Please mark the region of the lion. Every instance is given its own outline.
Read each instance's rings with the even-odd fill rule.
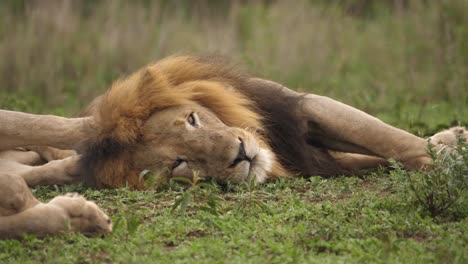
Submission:
[[[391,126],[361,111],[327,97],[297,92],[275,82],[250,76],[219,57],[173,56],[149,65],[126,77],[115,81],[105,94],[96,98],[77,118],[36,115],[12,111],[0,110],[0,169],[8,174],[0,174],[0,188],[7,188],[12,177],[19,182],[21,192],[26,194],[22,204],[8,213],[17,219],[9,224],[14,236],[17,232],[46,233],[63,232],[63,228],[28,225],[27,210],[17,208],[36,208],[38,204],[25,185],[64,184],[84,181],[89,186],[99,188],[117,188],[126,186],[136,189],[145,188],[141,172],[147,170],[156,171],[164,177],[191,177],[195,174],[203,178],[211,178],[223,182],[239,182],[251,179],[258,183],[277,178],[318,175],[325,177],[349,174],[357,170],[388,165],[387,159],[399,160],[408,170],[430,169],[431,159],[427,153],[428,140]],[[93,212],[88,224],[93,231],[110,232],[108,218],[98,208],[81,198],[65,196],[56,198],[65,202],[57,203],[52,200],[49,204],[70,208],[79,202],[66,202],[67,199],[78,199]],[[468,138],[468,131],[461,126],[435,134],[433,138],[439,148],[456,144],[455,138]],[[57,212],[37,209],[37,214],[64,215]],[[79,223],[76,231],[90,230]],[[0,223],[10,220],[0,217]]]

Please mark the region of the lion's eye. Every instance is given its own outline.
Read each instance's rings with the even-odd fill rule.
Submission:
[[[187,122],[192,126],[194,127],[198,127],[199,123],[198,117],[196,113],[192,112],[187,118]]]

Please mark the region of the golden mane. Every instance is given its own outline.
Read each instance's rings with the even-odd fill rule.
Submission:
[[[168,107],[193,103],[197,103],[213,111],[226,125],[243,128],[262,130],[261,116],[255,112],[255,107],[252,101],[233,88],[245,82],[246,76],[237,72],[230,66],[214,59],[208,59],[185,56],[168,58],[143,68],[127,78],[116,81],[104,96],[97,111],[97,116],[102,129],[102,135],[109,137],[126,144],[135,142],[138,138],[142,126],[152,113]]]
[[[138,181],[138,171],[130,164],[132,153],[132,146],[140,142],[144,124],[153,113],[169,107],[187,104],[196,103],[210,110],[223,122],[228,126],[237,127],[255,132],[261,141],[266,142],[263,138],[262,118],[256,111],[254,103],[235,88],[244,85],[248,77],[218,58],[202,58],[187,56],[168,57],[152,65],[147,66],[126,78],[116,81],[103,97],[94,114],[101,131],[97,137],[88,142],[89,146],[84,156],[83,163],[88,169],[85,176],[90,184],[99,187],[126,186],[125,184],[135,187],[142,186]]]

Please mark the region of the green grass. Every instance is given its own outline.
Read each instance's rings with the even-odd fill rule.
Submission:
[[[468,170],[468,148],[458,148],[459,156],[444,156],[443,161],[438,159],[435,170],[427,174],[404,171],[395,163],[392,170],[381,169],[364,172],[359,176],[326,179],[319,177],[301,178],[292,180],[282,179],[262,185],[247,182],[242,184],[221,186],[211,182],[196,181],[188,185],[184,182],[171,181],[155,186],[159,190],[133,191],[128,189],[106,190],[96,190],[77,185],[58,187],[41,187],[33,190],[34,195],[44,201],[67,192],[79,192],[87,198],[95,201],[112,216],[114,231],[103,238],[87,238],[79,233],[41,239],[26,235],[22,241],[12,240],[0,241],[0,263],[50,262],[65,263],[229,263],[466,263],[468,238],[468,191],[466,177]],[[434,212],[430,207],[434,201],[441,208],[446,205],[444,209]]]
[[[200,263],[282,263],[301,262],[314,263],[361,262],[384,263],[420,263],[425,262],[450,263],[465,263],[467,258],[466,251],[468,228],[466,219],[452,222],[438,221],[430,217],[424,217],[410,204],[401,190],[402,180],[398,175],[390,175],[382,171],[367,174],[363,179],[356,177],[329,179],[314,177],[308,179],[282,180],[258,186],[243,185],[223,192],[214,185],[186,190],[174,186],[169,190],[137,192],[124,189],[99,191],[78,186],[69,186],[61,188],[41,188],[34,190],[35,195],[45,200],[68,191],[78,191],[93,200],[113,216],[114,232],[103,238],[87,238],[75,233],[62,237],[39,239],[28,237],[21,241],[0,241],[0,263],[51,262],[93,262],[109,262],[132,263],[151,262]],[[180,207],[174,208],[175,201],[192,189],[192,200],[183,211]],[[207,198],[207,192],[217,197],[214,210],[206,210],[213,198]]]
[[[0,2],[0,108],[23,111],[73,116],[95,96],[103,92],[114,79],[159,58],[175,53],[222,53],[241,63],[253,74],[284,83],[290,87],[329,96],[359,108],[391,124],[424,137],[455,124],[468,125],[468,2],[464,0],[408,1],[408,6],[399,6],[403,1],[370,1],[372,5],[359,11],[349,11],[358,1],[295,1],[295,6],[288,1],[247,1],[243,4],[210,5],[211,1],[203,1],[195,7],[188,1],[79,1],[67,2],[10,0]],[[113,217],[114,232],[103,238],[87,238],[77,234],[39,239],[28,237],[20,241],[8,240],[0,241],[0,263],[52,262],[61,263],[138,263],[142,262],[259,263],[467,263],[468,225],[465,163],[454,172],[432,176],[430,181],[423,175],[408,173],[399,169],[362,172],[353,177],[330,179],[317,178],[282,180],[258,186],[247,184],[223,188],[211,183],[186,189],[174,184],[159,191],[97,190],[76,186],[36,188],[32,191],[42,202],[69,191],[76,191],[94,201]],[[416,199],[408,179],[415,176],[413,189],[444,190],[426,186],[433,181],[446,180],[454,173],[461,177],[459,207],[432,217]]]

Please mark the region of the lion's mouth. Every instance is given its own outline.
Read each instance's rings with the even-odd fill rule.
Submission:
[[[254,157],[250,163],[249,174],[250,177],[255,177],[256,181],[260,183],[265,181],[269,176],[270,171],[271,173],[273,162],[274,156],[270,150],[263,148],[259,148],[258,152]]]
[[[256,182],[263,182],[270,176],[268,176],[271,171],[273,162],[274,156],[270,150],[259,146],[256,144],[252,144],[252,141],[246,141],[247,144],[245,144],[243,139],[239,138],[240,143],[239,145],[238,152],[236,156],[228,168],[233,169],[235,172],[232,174],[237,181],[242,180],[249,178],[255,178]]]
[[[272,156],[269,151],[264,149],[260,148],[259,152],[249,161],[245,160],[239,161],[235,166],[235,170],[237,171],[236,175],[237,180],[243,180],[249,178],[254,178],[256,182],[261,183],[265,181],[269,176],[268,176],[271,171],[272,165]]]
[[[228,167],[230,168],[234,168],[235,167],[242,162],[247,161],[245,162],[251,163],[252,162],[254,158],[249,157],[246,152],[244,143],[242,139],[240,137],[239,139],[240,141],[238,153],[232,164]],[[249,165],[250,168],[250,163]]]

